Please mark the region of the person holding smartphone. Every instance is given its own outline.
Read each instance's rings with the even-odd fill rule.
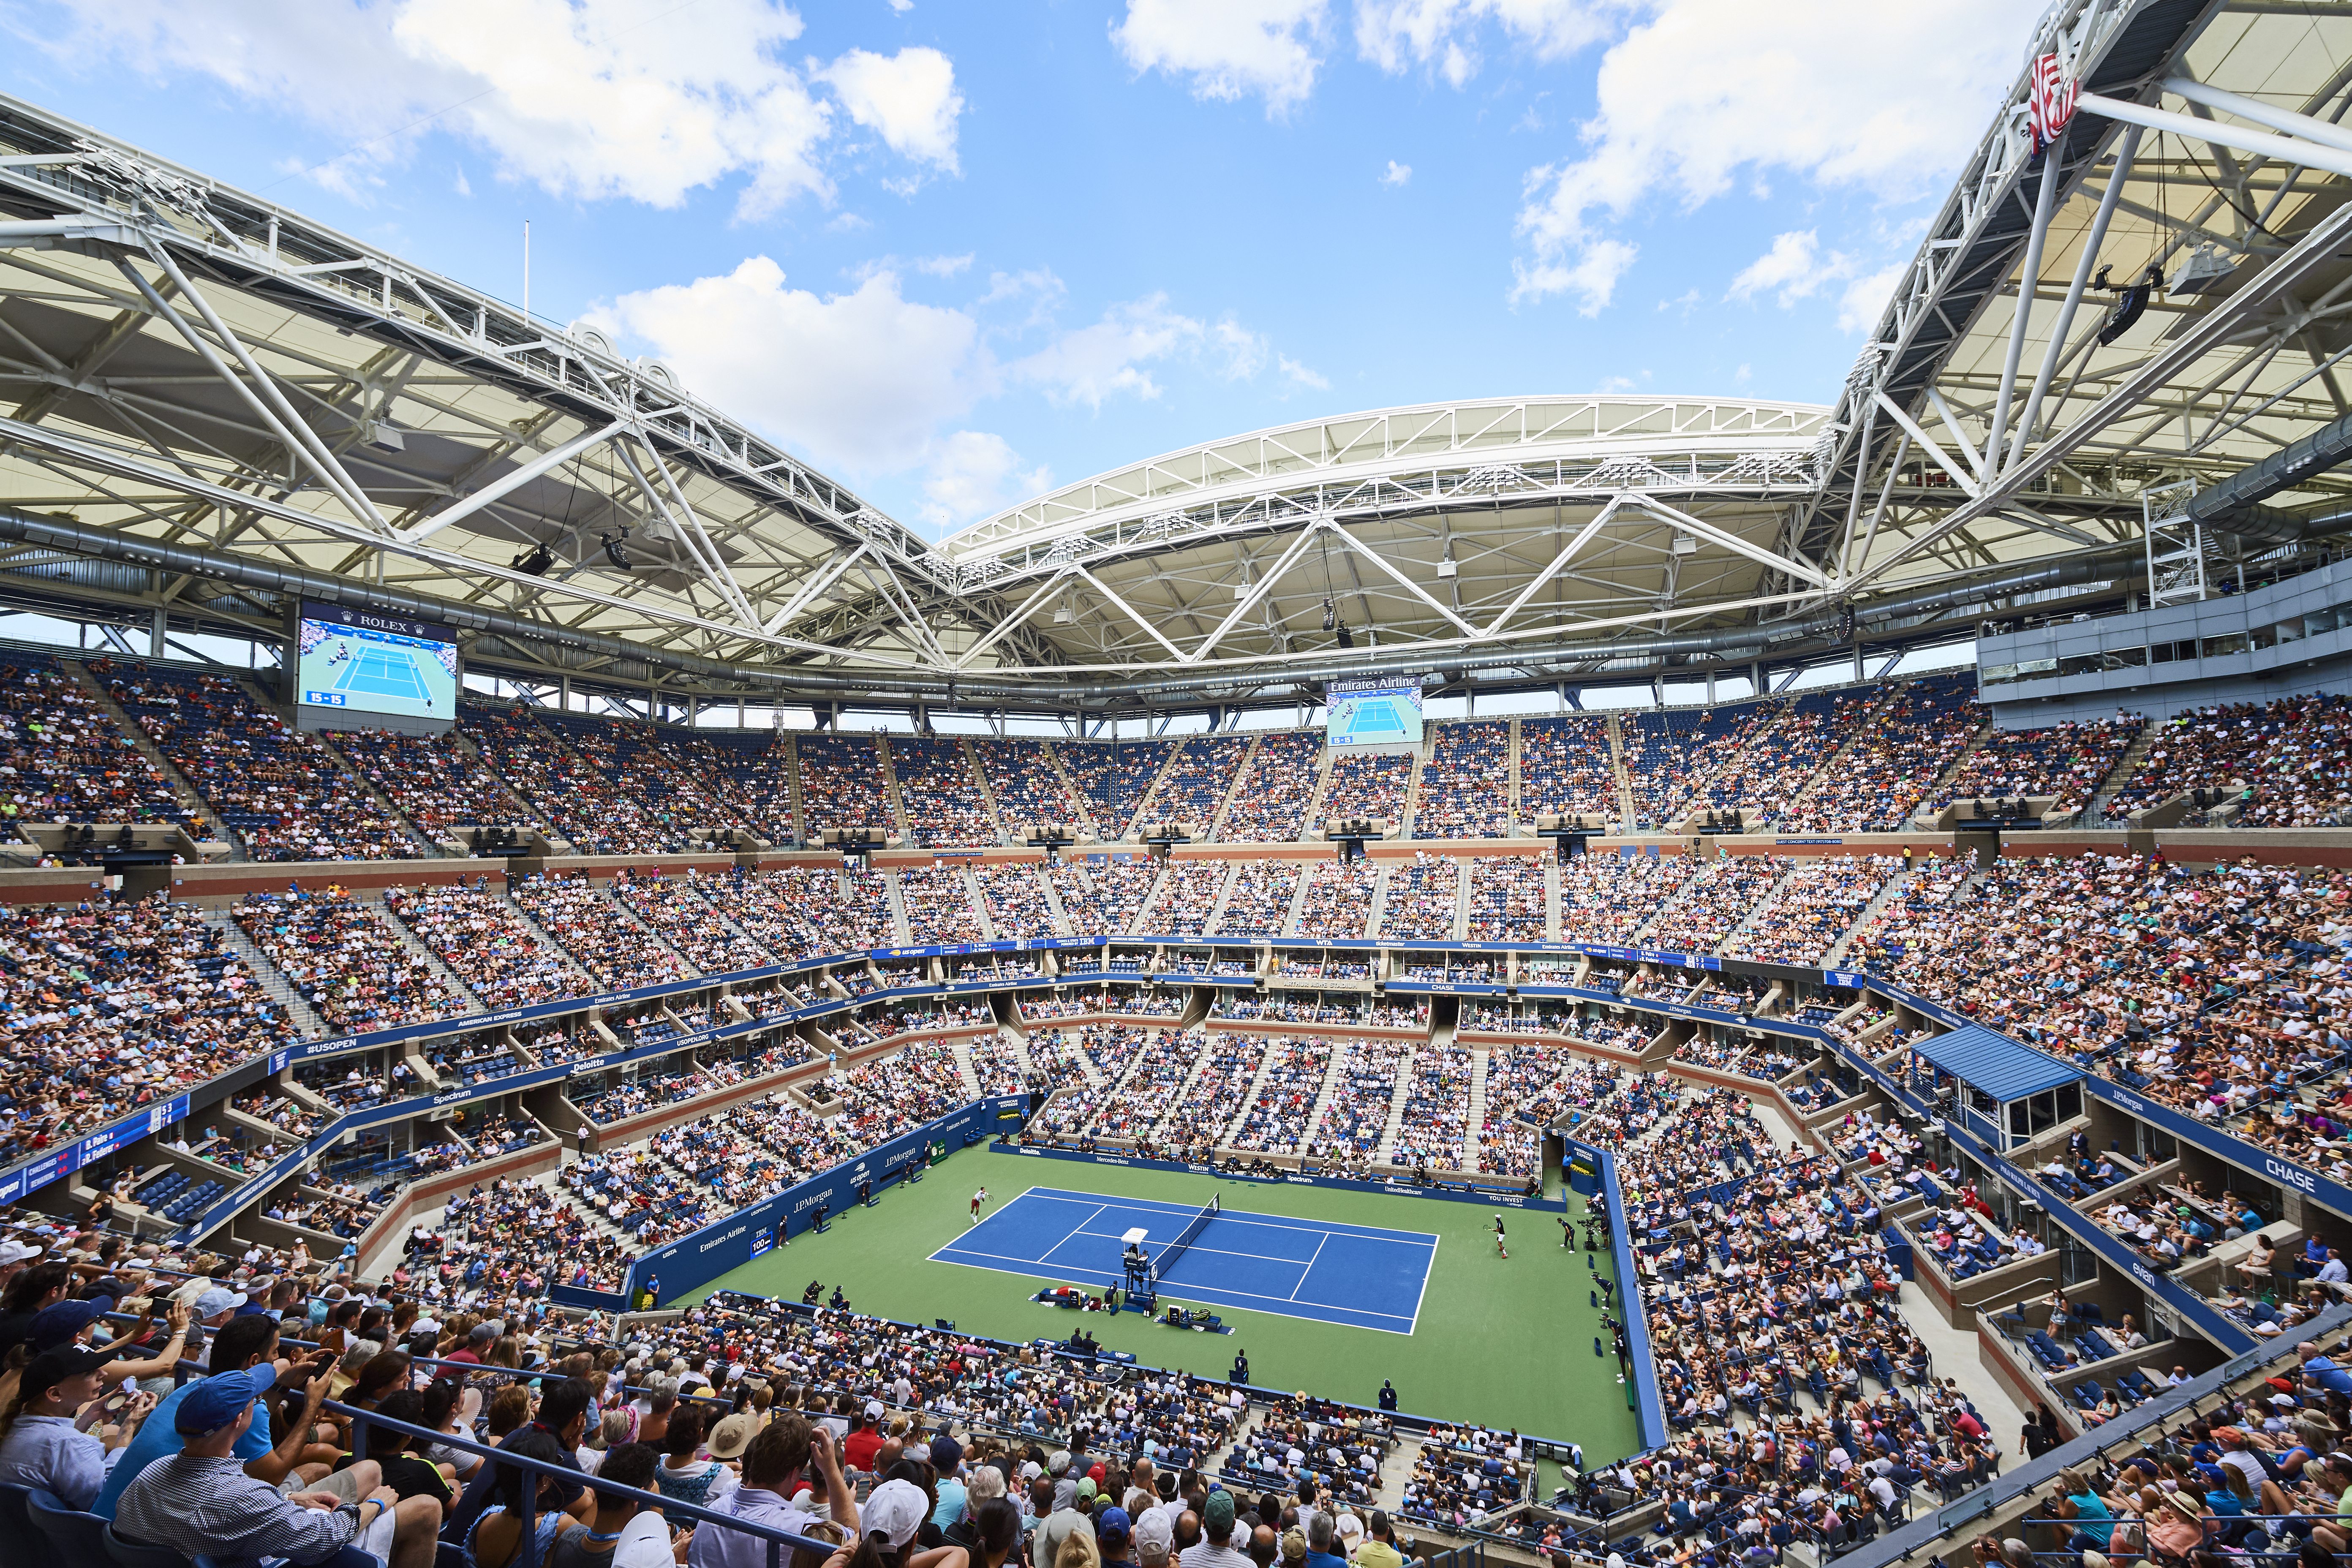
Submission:
[[[154,1405],[153,1395],[135,1392],[121,1407],[120,1423],[103,1437],[90,1432],[108,1414],[102,1398],[108,1357],[81,1345],[68,1345],[38,1355],[26,1367],[15,1396],[0,1415],[0,1482],[47,1489],[76,1510],[88,1511],[97,1498],[109,1471]]]

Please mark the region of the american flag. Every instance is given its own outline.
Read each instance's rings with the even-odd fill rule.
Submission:
[[[2071,73],[2063,70],[2056,54],[2039,55],[2032,65],[2029,106],[2030,121],[2037,153],[2053,144],[2069,123],[2075,110],[2078,85]]]

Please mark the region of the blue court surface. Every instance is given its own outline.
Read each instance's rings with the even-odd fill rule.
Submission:
[[[364,645],[356,651],[334,683],[335,689],[425,701],[431,693],[416,667],[414,655],[406,650]]]
[[[1251,1213],[1226,1207],[1170,1267],[1159,1287],[1162,1296],[1188,1305],[1226,1307],[1402,1334],[1412,1333],[1439,1237],[1433,1235]],[[1042,1281],[1099,1286],[1122,1284],[1121,1237],[1140,1226],[1154,1257],[1198,1215],[1199,1206],[1037,1187],[1022,1194],[930,1256],[930,1260],[1037,1278]]]

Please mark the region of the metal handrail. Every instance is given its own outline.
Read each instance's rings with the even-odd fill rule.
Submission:
[[[502,1464],[577,1483],[606,1496],[628,1498],[669,1518],[672,1514],[750,1535],[767,1542],[767,1568],[782,1568],[786,1549],[812,1551],[829,1558],[839,1547],[835,1543],[793,1533],[603,1479],[572,1468],[514,1454],[468,1439],[391,1419],[331,1400],[320,1407],[352,1422],[353,1461],[365,1458],[368,1429],[374,1426]],[[519,1534],[518,1556],[511,1568],[540,1568],[534,1514]]]

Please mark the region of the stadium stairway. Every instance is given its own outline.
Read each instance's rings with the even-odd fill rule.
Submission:
[[[1059,897],[1058,890],[1052,877],[1045,874],[1042,863],[1039,867],[1038,878],[1054,928],[1056,931],[1067,934],[1076,934],[1076,928]],[[1077,868],[1083,879],[1083,867]]]
[[[489,1010],[488,1005],[436,953],[415,934],[404,922],[394,918],[383,908],[380,899],[371,904],[384,925],[390,929],[405,950],[420,958],[430,973],[456,995],[473,998],[482,1011]]]
[[[1878,721],[1891,700],[1905,688],[1905,683],[1897,681],[1886,683],[1873,694],[1868,707],[1842,742],[1823,758],[1819,765],[1788,797],[1791,809],[1804,803],[1811,792],[1825,780],[1834,775],[1843,761],[1857,743],[1874,733]]]
[[[1244,862],[1234,861],[1226,863],[1218,892],[1203,922],[1203,932],[1213,932],[1217,931],[1224,910],[1236,888],[1240,870]]]
[[[992,785],[971,740],[967,738],[957,741],[959,752],[978,789],[982,800],[996,833],[996,841],[1001,844],[1012,842],[1011,825],[1006,822]]]
[[[1410,1047],[1400,1055],[1396,1070],[1395,1085],[1387,1120],[1373,1155],[1375,1163],[1386,1163],[1391,1161],[1397,1138],[1402,1127],[1412,1072],[1421,1047]],[[1442,1043],[1436,1037],[1433,1029],[1430,1048],[1452,1042],[1451,1026],[1444,1026],[1447,1035]]]
[[[1297,931],[1297,925],[1315,872],[1321,862],[1304,862],[1302,874],[1287,905],[1278,929],[1284,936],[1295,936]]]
[[[986,941],[1003,940],[1003,934],[998,930],[969,862],[954,862],[954,869],[971,907],[972,916]]]
[[[1621,716],[1613,712],[1607,715],[1605,721],[1611,756],[1611,772],[1619,808],[1617,820],[1622,830],[1630,831],[1637,825],[1633,794],[1624,762],[1624,750]]]
[[[1073,816],[1073,826],[1083,826],[1093,823],[1093,813],[1089,804],[1064,765],[1058,747],[1053,743],[1040,742],[1040,756],[1065,793]],[[1100,824],[1095,824],[1097,837],[1106,841],[1118,837],[1118,832],[1104,832]]]
[[[205,907],[200,915],[204,924],[223,931],[224,948],[242,960],[266,993],[284,1006],[291,1022],[305,1038],[318,1038],[335,1033],[295,990],[292,982],[257,947],[234,920],[232,909],[225,907]]]
[[[1544,859],[1546,941],[1557,942],[1562,940],[1562,891],[1559,866],[1556,853]]]
[[[1262,737],[1252,736],[1230,780],[1213,816],[1207,837],[1210,841],[1223,842],[1223,828],[1234,804],[1242,795],[1245,784],[1254,771],[1262,748]]]
[[[560,942],[509,896],[506,901],[508,913],[525,930],[537,938],[570,966],[573,982],[584,995],[599,989],[578,959],[566,945]]]
[[[1275,1063],[1276,1051],[1270,1047],[1262,1052],[1260,1063],[1249,1084],[1239,1098],[1237,1108],[1224,1123],[1219,1124],[1217,1135],[1213,1141],[1220,1146],[1229,1146],[1243,1120],[1255,1105],[1264,1084]]]
[[[1341,1078],[1341,1068],[1348,1056],[1342,1042],[1335,1041],[1328,1054],[1326,1072],[1307,1117],[1307,1127],[1309,1137],[1320,1125],[1321,1120]]]
[[[967,1098],[975,1100],[981,1098],[980,1080],[971,1060],[971,1037],[960,1036],[947,1042],[951,1057]],[[1000,1025],[999,1035],[1005,1033]]]
[[[462,726],[451,731],[458,748],[469,755],[483,774],[496,781],[507,797],[519,821],[534,825],[555,853],[568,855],[575,852],[575,847],[531,801],[523,792],[501,773],[474,738]]]
[[[1508,721],[1508,753],[1507,795],[1510,836],[1518,837],[1525,819],[1522,815],[1523,783],[1521,775],[1522,737],[1521,719],[1515,716]]]
[[[1491,1051],[1484,1047],[1474,1049],[1471,1054],[1471,1078],[1461,1163],[1463,1169],[1472,1171],[1479,1169],[1479,1138],[1485,1124],[1486,1089]]]
[[[1182,749],[1181,742],[1170,746],[1159,767],[1138,797],[1135,814],[1128,822],[1120,825],[1118,833],[1104,833],[1106,840],[1118,837],[1129,828],[1140,822],[1154,820],[1150,814],[1152,804],[1168,774],[1176,764]]]
[[[1948,798],[1948,789],[1968,760],[1979,752],[1996,729],[1994,722],[1988,717],[1922,794],[1919,804],[1914,810],[1915,816],[1923,813],[1932,816]]]
[[[1839,967],[1847,951],[1858,934],[1871,927],[1889,905],[1907,889],[1916,872],[1897,871],[1888,879],[1887,884],[1858,913],[1855,919],[1825,953],[1822,963],[1824,968]]]
[[[178,769],[135,720],[107,691],[103,683],[80,660],[59,658],[58,667],[70,676],[110,719],[133,747],[171,783],[183,808],[207,830],[211,840],[227,845],[236,859],[248,858],[244,839],[226,825],[186,775]]]
[[[2095,788],[2083,816],[2083,826],[2108,826],[2107,808],[2116,795],[2129,784],[2144,762],[2161,729],[2160,724],[2143,724],[2140,731],[2115,766]]]
[[[787,789],[787,799],[794,841],[803,845],[810,842],[801,780],[796,735],[786,731],[781,738],[783,753],[782,760]]]
[[[1755,928],[1759,921],[1769,910],[1775,894],[1793,872],[1785,870],[1758,894],[1749,909],[1737,925],[1717,944],[1718,952],[1736,937]]]
[[[1322,824],[1326,819],[1326,802],[1328,795],[1334,759],[1328,746],[1318,762],[1315,786],[1303,819],[1298,837],[1303,839],[1319,838]],[[1416,758],[1416,774],[1419,762]]]
[[[1421,804],[1425,768],[1432,756],[1435,742],[1435,727],[1424,725],[1423,739],[1413,752],[1400,820],[1399,837],[1412,837]],[[1302,836],[1311,839],[1315,836],[1311,822],[1302,829]]]
[[[888,741],[886,735],[877,734],[874,738],[881,774],[882,795],[895,829],[911,841],[911,834]],[[906,925],[902,910],[899,914],[900,942],[911,945],[906,935]]]
[[[704,890],[708,884],[703,882],[688,883],[680,879],[680,885],[708,910],[708,918],[730,934],[740,939],[753,948],[764,950],[768,945],[733,921]]]
[[[423,849],[427,858],[445,858],[448,853],[392,800],[385,793],[376,786],[341,748],[334,743],[330,733],[314,731],[312,737],[329,757],[376,806],[388,821],[395,823]]]
[[[897,945],[915,946],[911,933],[912,928],[906,910],[902,889],[894,868],[885,868],[883,871],[884,887],[892,921]],[[894,783],[892,788],[893,811],[897,810]]]

